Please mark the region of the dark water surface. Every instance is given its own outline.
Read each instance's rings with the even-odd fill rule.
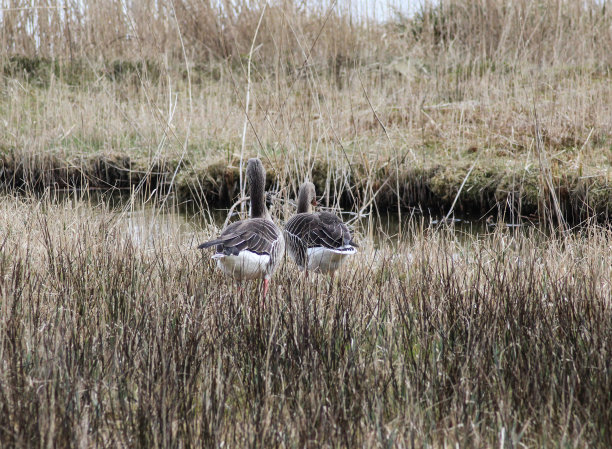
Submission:
[[[151,235],[178,232],[187,236],[193,235],[197,241],[197,234],[212,227],[222,228],[227,219],[228,209],[188,211],[176,204],[172,197],[165,200],[149,199],[131,196],[125,193],[109,193],[90,191],[81,195],[72,193],[57,196],[57,201],[75,201],[84,202],[93,208],[108,208],[118,215],[119,220],[125,224],[130,233],[137,241],[146,239],[145,235]],[[406,213],[400,217],[397,213],[387,213],[379,215],[357,217],[356,213],[334,211],[355,230],[360,237],[370,239],[376,244],[396,242],[405,238],[411,228],[450,229],[459,238],[468,238],[493,233],[498,226],[512,230],[520,231],[534,228],[534,224],[528,223],[515,224],[494,221],[491,216],[488,220],[478,217],[452,217],[445,221],[443,217],[435,217]],[[239,214],[234,210],[230,222],[239,218]]]
[[[153,196],[146,198],[132,195],[124,191],[89,191],[56,191],[48,195],[50,202],[84,204],[94,210],[109,211],[117,215],[117,220],[138,243],[153,243],[154,239],[173,234],[178,233],[187,240],[198,241],[207,229],[222,228],[227,219],[228,209],[186,211],[171,197],[159,199]],[[380,215],[359,217],[353,212],[332,210],[353,228],[359,237],[372,241],[376,247],[383,243],[395,243],[410,236],[410,228],[436,229],[441,228],[450,229],[458,239],[468,239],[493,233],[497,227],[520,231],[534,228],[534,224],[526,223],[519,224],[496,222],[489,217],[488,221],[479,217],[452,217],[444,222],[444,217],[435,217],[406,213],[400,217],[397,213],[385,213]],[[235,210],[230,221],[238,219],[239,215]],[[291,215],[293,209],[289,207],[287,216]]]

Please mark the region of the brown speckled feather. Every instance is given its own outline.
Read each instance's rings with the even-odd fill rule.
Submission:
[[[254,218],[235,222],[226,227],[217,239],[201,244],[198,248],[202,249],[207,248],[212,246],[216,246],[216,253],[228,255],[238,255],[240,251],[247,250],[259,254],[273,255],[275,246],[279,239],[280,235],[280,231],[272,221],[262,218]]]
[[[355,247],[359,246],[352,239],[351,233],[347,226],[334,214],[327,212],[322,212],[318,213],[301,213],[294,216],[287,222],[284,230],[286,243],[297,264],[302,268],[307,262],[307,250],[310,248],[324,248],[332,250],[337,250],[351,246]]]
[[[285,227],[286,234],[299,238],[307,248],[318,247],[322,247],[330,249],[336,249],[348,245],[357,246],[353,240],[350,232],[347,226],[334,214],[327,212],[321,212],[319,213],[303,213],[293,216],[287,223]]]

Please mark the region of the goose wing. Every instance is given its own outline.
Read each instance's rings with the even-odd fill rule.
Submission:
[[[277,227],[272,221],[262,218],[254,218],[235,222],[226,227],[218,238],[204,243],[197,247],[200,249],[216,246],[216,252],[228,255],[238,255],[241,251],[246,250],[262,255],[272,255],[279,239],[281,235]]]
[[[312,214],[306,213],[297,214],[288,221],[285,227],[286,233],[294,239],[299,240],[299,242],[307,248],[320,247],[331,249],[338,249],[349,245],[354,246],[358,246],[352,239],[351,233],[347,226],[334,214],[327,212],[321,212]]]

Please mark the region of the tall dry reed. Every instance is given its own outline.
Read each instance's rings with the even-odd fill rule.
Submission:
[[[324,277],[306,280],[288,263],[281,268],[262,309],[256,283],[241,293],[194,247],[208,232],[155,231],[155,225],[134,231],[123,218],[100,206],[91,208],[76,200],[55,204],[44,201],[3,198],[0,204],[0,362],[0,441],[7,446],[113,446],[156,447],[216,446],[341,447],[416,446],[543,447],[608,447],[610,443],[612,317],[610,232],[593,227],[560,239],[539,234],[503,232],[466,239],[444,230],[425,229],[416,222],[406,232],[408,239],[393,247],[384,243],[376,249],[363,237],[361,251],[332,285]]]

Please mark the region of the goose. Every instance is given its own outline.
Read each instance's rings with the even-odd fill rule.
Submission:
[[[348,227],[334,214],[327,212],[313,212],[313,206],[317,206],[315,186],[310,182],[306,182],[300,186],[298,193],[298,205],[297,214],[286,223],[284,231],[288,253],[297,265],[301,271],[313,271],[333,275],[347,256],[355,254],[357,245],[353,240]]]
[[[216,262],[219,269],[225,274],[240,282],[244,280],[263,279],[263,295],[265,299],[269,286],[269,281],[284,253],[285,244],[282,232],[278,226],[273,222],[265,205],[265,170],[261,161],[257,157],[248,160],[246,172],[250,191],[250,218],[234,222],[227,226],[216,239],[200,244],[198,248],[203,249],[215,246],[217,251],[212,257]]]

